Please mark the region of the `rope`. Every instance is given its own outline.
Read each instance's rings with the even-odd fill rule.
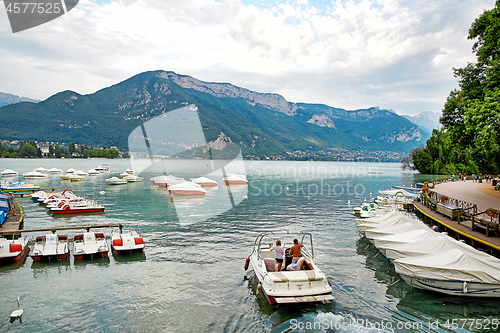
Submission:
[[[401,278],[398,279],[398,280],[390,284],[388,287],[391,287],[392,286],[401,280]]]

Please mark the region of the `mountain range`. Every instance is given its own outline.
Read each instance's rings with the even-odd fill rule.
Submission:
[[[83,95],[73,91],[62,91],[41,102],[21,102],[1,107],[0,112],[3,120],[0,126],[2,139],[70,142],[98,146],[108,146],[115,145],[124,150],[128,150],[128,138],[131,132],[149,120],[173,110],[192,105],[196,107],[206,141],[209,145],[221,140],[239,145],[245,158],[280,158],[335,159],[339,152],[365,151],[370,152],[374,151],[404,153],[424,143],[430,133],[392,111],[375,107],[350,111],[321,104],[296,103],[290,102],[280,95],[272,93],[259,93],[227,83],[204,82],[192,77],[168,71],[151,71],[136,75],[124,81],[91,94]]]
[[[29,98],[17,96],[17,95],[6,93],[0,92],[0,107],[5,105],[16,104],[14,103],[25,102],[30,102],[37,103],[40,101]]]

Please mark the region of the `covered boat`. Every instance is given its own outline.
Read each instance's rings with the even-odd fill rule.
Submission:
[[[118,255],[127,253],[138,252],[142,253],[144,250],[144,241],[142,237],[138,232],[134,230],[122,232],[118,231],[113,231],[111,235],[111,247],[114,253]]]
[[[235,185],[241,185],[248,184],[248,179],[247,181],[246,175],[242,174],[229,174],[225,177],[223,177],[223,180],[226,185],[234,184]]]
[[[94,256],[101,257],[107,257],[109,249],[103,233],[87,232],[83,234],[78,234],[73,236],[73,254],[76,259],[82,259],[86,257],[94,258]]]
[[[68,235],[48,234],[49,235],[39,236],[35,237],[35,242],[31,250],[29,255],[34,261],[49,260],[63,260],[69,258],[69,250]]]
[[[23,237],[15,239],[7,239],[3,237],[0,237],[0,262],[8,263],[9,262],[14,262],[18,261],[23,258],[26,254],[29,247],[28,244],[28,237]]]
[[[137,176],[133,175],[128,175],[122,178],[128,181],[126,182],[143,182],[144,178],[142,177]]]
[[[50,177],[47,174],[36,171],[31,171],[29,172],[23,173],[23,177],[27,179],[46,179]]]
[[[18,176],[18,172],[14,171],[10,169],[6,169],[2,171],[1,174],[4,177],[11,177]]]
[[[108,179],[106,179],[106,182],[110,185],[120,185],[127,184],[127,180],[125,179],[120,178],[116,177],[112,177]]]
[[[254,243],[252,252],[248,260],[251,264],[255,275],[259,282],[258,291],[261,290],[271,305],[304,303],[313,302],[329,302],[333,300],[332,291],[329,280],[314,262],[314,256],[312,240],[312,235],[307,232],[284,232],[272,232],[262,233],[258,235]],[[285,270],[277,271],[274,251],[270,251],[268,243],[280,237],[286,256],[284,263]],[[302,244],[305,240],[309,240],[307,248],[305,244],[301,249],[302,257],[296,264],[296,268],[292,270],[288,270],[294,267],[291,263],[293,258],[289,256],[290,247],[293,243],[291,238],[297,238]],[[283,238],[290,238],[286,240]]]
[[[200,177],[192,179],[191,180],[191,181],[203,187],[214,187],[218,186],[218,185],[217,181],[211,179],[206,177]]]
[[[89,169],[91,170],[87,170],[89,171],[87,172],[89,176],[96,176],[100,174],[100,172],[99,171],[94,169]]]
[[[58,174],[63,173],[63,171],[59,169],[54,167],[54,168],[49,169],[48,172],[48,173],[53,174]]]
[[[110,170],[107,164],[103,164],[99,166],[94,169],[98,171],[101,173],[106,173],[110,171]]]
[[[461,296],[492,297],[500,297],[500,260],[492,260],[488,261],[482,260],[471,254],[458,249],[455,249],[432,255],[416,257],[411,257],[394,260],[395,271],[411,286],[420,289],[438,292],[450,295]]]
[[[41,173],[48,173],[48,169],[47,169],[43,167],[39,167],[33,170]]]
[[[85,176],[81,175],[80,175],[75,172],[76,173],[72,173],[74,174],[69,175],[69,180],[73,182],[84,181],[86,180]]]
[[[156,185],[160,187],[166,187],[182,183],[187,181],[184,178],[178,177],[171,175],[165,176],[167,175],[161,175],[163,176],[158,176],[150,178],[150,181],[154,183]]]
[[[206,194],[206,190],[196,183],[186,181],[184,182],[179,184],[173,185],[168,186],[168,190],[172,196],[203,196]]]

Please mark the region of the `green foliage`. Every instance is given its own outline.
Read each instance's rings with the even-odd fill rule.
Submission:
[[[473,51],[477,57],[477,63],[470,63],[464,68],[454,69],[454,73],[458,80],[460,88],[451,92],[444,106],[443,115],[440,121],[443,125],[443,130],[435,131],[422,150],[429,156],[431,160],[423,159],[421,153],[412,155],[418,159],[418,163],[414,163],[415,169],[422,173],[454,173],[458,172],[473,173],[500,173],[500,7],[500,1],[496,1],[495,7],[488,11],[484,11],[474,22],[470,28],[468,38],[474,40]]]

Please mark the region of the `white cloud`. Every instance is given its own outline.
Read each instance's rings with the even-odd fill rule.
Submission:
[[[439,111],[448,94],[456,85],[451,68],[464,66],[469,61],[474,61],[471,49],[472,42],[467,40],[467,31],[474,19],[484,10],[492,7],[491,1],[420,0],[409,3],[393,0],[332,1],[330,5],[320,5],[314,1],[301,0],[244,6],[239,0],[156,0],[119,0],[99,5],[89,0],[81,0],[75,8],[64,16],[44,25],[16,34],[8,33],[7,16],[0,17],[0,53],[3,69],[0,73],[0,91],[42,99],[62,90],[69,89],[82,93],[90,93],[146,70],[163,69],[194,76],[202,80],[230,82],[256,91],[282,93],[289,101],[323,103],[336,107],[361,108],[376,105],[403,113],[414,113],[427,110]]]

